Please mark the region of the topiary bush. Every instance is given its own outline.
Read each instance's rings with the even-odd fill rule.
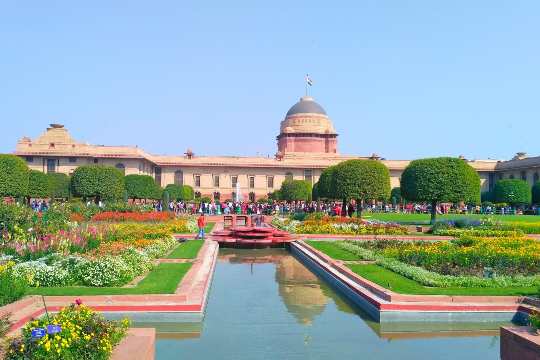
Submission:
[[[538,205],[540,205],[540,182],[538,182],[534,184],[532,188],[532,203]]]
[[[4,155],[0,155],[0,197],[22,197],[27,195],[29,183],[29,169],[26,163],[20,157],[13,155],[6,154]]]
[[[517,206],[530,205],[532,197],[531,189],[526,181],[518,179],[504,179],[496,182],[494,187],[493,194],[495,202],[500,203],[507,203],[513,206]]]
[[[97,201],[102,199],[109,200],[121,199],[123,196],[125,186],[123,173],[119,170],[113,167],[97,165],[79,166],[74,172],[71,181],[71,189],[75,195],[85,198],[93,198]]]
[[[29,180],[28,191],[26,195],[31,198],[44,198],[49,197],[51,193],[50,188],[50,184],[49,177],[44,173],[40,171],[34,170],[29,170]]]
[[[439,202],[448,202],[457,203],[462,201],[468,203],[480,203],[480,178],[476,170],[469,165],[466,161],[458,158],[441,157],[439,158],[430,158],[411,161],[402,174],[400,184],[402,196],[407,200],[414,201],[428,202],[432,205],[431,219],[431,223],[434,224],[436,220],[436,207]]]
[[[160,192],[158,197],[157,195],[158,189],[159,187],[151,176],[147,175],[126,175],[125,178],[125,186],[127,193],[128,198],[133,199],[153,199],[162,197]]]
[[[280,190],[280,196],[283,200],[290,201],[298,201],[296,200],[310,201],[312,198],[312,184],[304,180],[285,180],[282,184]]]
[[[61,173],[48,173],[47,175],[49,183],[50,198],[61,199],[66,199],[70,197],[70,184],[71,180],[69,176],[65,174]]]

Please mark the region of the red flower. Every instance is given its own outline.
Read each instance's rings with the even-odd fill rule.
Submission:
[[[83,302],[82,301],[80,298],[76,298],[78,299],[75,299],[75,304],[78,306],[82,305]]]

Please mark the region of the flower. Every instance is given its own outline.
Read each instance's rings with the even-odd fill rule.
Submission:
[[[75,304],[78,306],[82,305],[83,303],[81,299],[80,298],[76,298],[78,299],[75,299]]]

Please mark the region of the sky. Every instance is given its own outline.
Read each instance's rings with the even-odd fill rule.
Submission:
[[[277,135],[286,112],[304,93],[306,72],[315,81],[309,92],[326,110],[339,134],[339,153],[365,156],[375,153],[388,159],[409,159],[425,157],[463,155],[469,159],[510,159],[518,150],[539,156],[540,106],[538,87],[540,83],[540,2],[536,1],[335,1],[158,1],[1,1],[0,11],[0,152],[13,152],[18,138],[38,136],[51,123],[63,123],[77,140],[93,144],[137,145],[152,154],[181,154],[191,147],[196,155],[275,155]]]

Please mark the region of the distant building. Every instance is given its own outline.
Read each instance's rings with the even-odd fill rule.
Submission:
[[[161,187],[168,184],[189,185],[193,187],[197,195],[223,200],[237,198],[235,193],[239,187],[243,199],[259,199],[280,188],[282,182],[286,179],[303,179],[315,184],[324,168],[348,159],[375,159],[385,164],[390,170],[392,187],[399,186],[399,178],[410,160],[385,160],[375,154],[365,157],[339,154],[337,140],[338,135],[331,120],[322,107],[310,97],[302,97],[299,102],[292,106],[281,123],[280,132],[277,138],[277,154],[273,157],[199,156],[189,149],[183,155],[175,156],[152,155],[137,147],[129,146],[113,146],[91,145],[75,141],[64,126],[59,124],[51,124],[43,134],[34,140],[24,136],[17,144],[15,154],[25,159],[31,169],[47,172],[59,172],[70,174],[80,165],[97,164],[117,167],[127,174],[143,174],[152,176]],[[520,178],[528,181],[531,185],[540,180],[540,157],[528,157],[523,153],[518,153],[511,161],[482,160],[466,161],[479,172],[482,183],[482,191],[490,190],[497,180],[505,178]]]

